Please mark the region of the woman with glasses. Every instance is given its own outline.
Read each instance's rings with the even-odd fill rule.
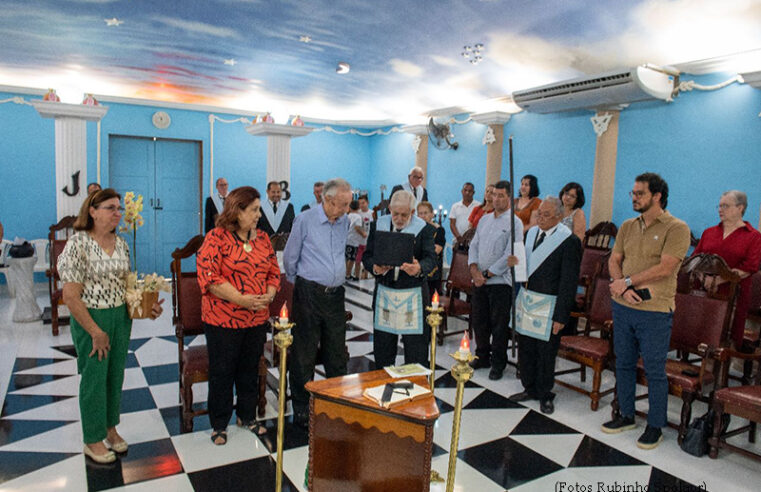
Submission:
[[[81,377],[79,393],[79,402],[84,442],[84,454],[97,463],[110,463],[116,460],[116,453],[125,453],[129,446],[115,428],[120,419],[120,405],[125,366],[132,325],[125,302],[126,279],[130,266],[130,255],[128,245],[116,232],[122,216],[119,194],[111,187],[88,195],[73,226],[77,232],[67,241],[64,249],[58,259],[57,268],[63,284],[63,299],[71,313],[71,334],[77,354],[77,367]],[[151,319],[157,318],[162,311],[163,300],[153,305]]]
[[[746,318],[751,299],[751,275],[759,270],[761,262],[761,234],[748,222],[743,220],[743,216],[747,207],[747,197],[745,193],[735,190],[731,190],[722,194],[717,208],[720,220],[719,224],[709,228],[704,231],[693,255],[704,253],[715,254],[722,257],[731,269],[741,277],[740,290],[736,303],[736,308],[732,332],[732,340],[738,349],[742,344]]]
[[[574,182],[570,182],[564,186],[559,195],[563,205],[563,216],[561,223],[567,227],[583,242],[586,229],[586,220],[585,215],[582,209],[585,203],[585,198],[583,188],[579,183]]]

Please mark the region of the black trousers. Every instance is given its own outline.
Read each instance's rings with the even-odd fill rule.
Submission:
[[[328,378],[345,375],[347,371],[346,348],[346,325],[344,297],[344,288],[340,287],[326,291],[315,283],[297,277],[294,288],[292,313],[293,321],[296,325],[292,332],[294,339],[291,348],[291,358],[289,363],[290,387],[294,412],[308,412],[309,394],[304,385],[313,379],[317,350],[321,349],[322,362]]]
[[[404,358],[405,364],[414,363],[418,363],[428,368],[429,344],[431,335],[429,325],[424,322],[423,334],[417,335],[402,335],[402,341],[404,349]],[[375,364],[376,369],[381,369],[384,367],[394,365],[396,360],[399,335],[376,330],[373,333],[373,345]]]
[[[225,430],[232,416],[233,406],[233,386],[237,395],[236,415],[243,421],[255,420],[258,395],[258,364],[263,351],[268,325],[264,324],[248,328],[235,329],[225,328],[204,324],[209,361],[208,406],[210,422],[213,430]]]
[[[553,399],[555,395],[552,390],[554,383],[555,362],[562,334],[552,334],[547,342],[523,335],[518,335],[519,360],[520,376],[523,387],[532,397],[540,400]]]
[[[498,369],[504,369],[507,363],[508,328],[512,301],[512,286],[505,284],[494,284],[474,288],[471,300],[472,314],[472,324],[476,340],[476,355],[482,360],[490,361],[492,365]]]

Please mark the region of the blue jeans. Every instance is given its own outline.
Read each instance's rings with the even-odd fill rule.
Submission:
[[[616,388],[621,414],[626,417],[633,417],[635,412],[636,368],[638,358],[642,357],[648,384],[648,425],[658,428],[665,427],[667,420],[668,384],[665,368],[669,347],[673,313],[636,310],[612,301],[614,329],[614,348],[616,359]]]

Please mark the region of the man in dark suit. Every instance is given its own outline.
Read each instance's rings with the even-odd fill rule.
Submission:
[[[265,232],[271,237],[276,234],[285,233],[290,233],[295,216],[293,205],[289,201],[281,200],[282,192],[280,183],[276,181],[270,181],[267,186],[267,200],[262,200],[261,205],[262,214],[256,227]]]
[[[424,174],[422,168],[415,166],[410,171],[408,175],[408,182],[399,185],[393,186],[389,199],[391,199],[398,190],[405,190],[411,193],[416,200],[414,206],[413,211],[416,210],[416,205],[423,201],[428,201],[427,190],[422,185],[424,178]]]
[[[215,184],[217,192],[208,197],[205,204],[205,233],[207,233],[214,228],[217,216],[223,211],[224,201],[226,199],[228,192],[228,183],[226,179],[222,177],[217,179]]]
[[[580,241],[567,227],[560,223],[563,212],[562,202],[556,197],[548,196],[542,203],[538,210],[538,225],[529,229],[525,240],[528,275],[528,279],[524,291],[520,295],[533,292],[555,297],[555,306],[551,316],[551,333],[548,341],[520,334],[518,338],[520,378],[525,391],[509,396],[510,400],[518,402],[533,399],[539,400],[541,413],[550,414],[554,412],[553,393],[555,361],[561,337],[560,332],[568,321],[576,293],[582,249]],[[508,266],[515,266],[518,262],[516,256],[508,256]]]
[[[415,199],[411,193],[403,190],[394,195],[389,204],[390,213],[371,223],[366,248],[362,258],[363,266],[375,276],[376,281],[373,299],[374,321],[373,341],[375,365],[378,369],[395,364],[398,344],[398,335],[402,335],[405,363],[419,363],[427,366],[430,329],[425,322],[424,305],[430,305],[426,277],[436,266],[437,259],[434,244],[434,228],[415,215]],[[407,233],[415,236],[412,262],[395,267],[376,263],[375,231],[383,231]]]

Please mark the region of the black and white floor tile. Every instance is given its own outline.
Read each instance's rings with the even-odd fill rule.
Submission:
[[[66,326],[56,338],[43,323],[17,324],[10,321],[14,302],[4,294],[0,301],[0,491],[97,491],[101,490],[148,491],[263,491],[275,489],[276,397],[268,390],[268,407],[264,422],[268,432],[260,438],[231,424],[227,446],[212,446],[207,418],[197,418],[193,433],[180,434],[177,374],[177,349],[168,311],[158,322],[139,320],[134,324],[125,378],[120,432],[130,444],[129,452],[112,465],[98,466],[83,457],[78,402],[78,379],[70,332]],[[456,462],[456,491],[471,491],[674,490],[757,491],[761,476],[758,464],[734,453],[722,452],[718,460],[691,457],[677,448],[675,431],[667,428],[662,446],[647,452],[635,447],[638,431],[611,436],[602,433],[598,426],[609,417],[610,396],[603,400],[600,411],[591,412],[588,398],[558,386],[555,413],[549,417],[539,413],[538,402],[512,403],[505,397],[522,389],[510,366],[501,381],[489,381],[486,370],[478,370],[465,389],[460,442]],[[370,294],[373,281],[349,283],[346,307],[354,313],[347,335],[350,373],[373,370]],[[438,351],[436,397],[442,414],[435,426],[433,468],[446,477],[456,385],[448,370],[458,337],[449,337]],[[308,437],[305,431],[293,425],[290,414],[286,418],[284,454],[284,491],[304,491],[305,468],[308,457]],[[194,385],[195,404],[206,405],[207,386]],[[670,399],[670,420],[677,421],[681,402]],[[38,290],[38,303],[43,307],[48,301],[44,291]],[[188,342],[192,345],[206,343],[201,335]],[[700,415],[706,408],[696,403],[693,415]],[[271,369],[270,383],[277,382],[278,371]],[[603,385],[613,385],[612,375],[606,374]],[[431,490],[443,490],[443,484],[433,484]],[[761,446],[745,443],[759,452]]]

